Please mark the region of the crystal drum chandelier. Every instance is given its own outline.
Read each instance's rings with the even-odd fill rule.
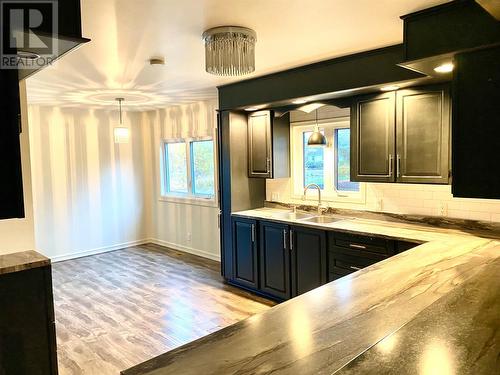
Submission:
[[[236,76],[248,74],[255,71],[255,44],[257,39],[255,31],[248,28],[236,26],[222,26],[209,29],[204,32],[202,36],[205,43],[206,67],[207,72],[215,75],[226,76]]]

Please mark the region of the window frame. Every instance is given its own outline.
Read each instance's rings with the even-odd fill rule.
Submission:
[[[366,189],[365,184],[359,183],[360,188],[358,192],[340,191],[336,189],[336,164],[338,157],[337,146],[335,138],[335,129],[341,129],[350,128],[350,117],[338,117],[340,118],[318,120],[319,130],[323,130],[329,144],[324,148],[331,151],[324,152],[324,187],[322,190],[322,200],[328,202],[339,202],[364,204],[366,201]],[[294,199],[302,199],[304,188],[304,146],[303,133],[309,131],[313,131],[316,125],[316,121],[304,121],[291,123],[290,132],[292,172],[291,175],[291,197]]]
[[[199,137],[173,138],[162,139],[160,143],[160,193],[159,200],[169,202],[185,204],[189,204],[214,207],[218,207],[218,179],[217,146],[217,137],[213,136],[201,136]],[[213,141],[214,183],[214,195],[194,194],[193,190],[194,184],[193,167],[192,142]],[[167,158],[166,145],[175,143],[184,143],[186,150],[186,165],[187,193],[175,192],[168,192],[169,185],[168,162]]]

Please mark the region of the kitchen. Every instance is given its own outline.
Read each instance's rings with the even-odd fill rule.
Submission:
[[[125,375],[145,374],[298,373],[470,373],[496,373],[500,344],[498,306],[500,179],[497,164],[500,33],[498,4],[486,1],[451,1],[400,12],[401,42],[363,48],[241,80],[219,81],[216,99],[162,109],[167,105],[155,96],[150,108],[131,110],[142,93],[123,92],[125,100],[115,101],[116,92],[78,92],[78,100],[107,102],[114,116],[112,122],[99,110],[70,112],[68,101],[51,109],[40,94],[55,78],[49,67],[28,79],[28,105],[21,103],[23,129],[29,128],[29,142],[22,145],[31,151],[35,245],[41,254],[14,252],[0,256],[0,274],[13,285],[0,293],[3,302],[12,299],[19,287],[43,286],[34,296],[17,299],[1,317],[2,345],[16,355],[0,354],[0,369],[17,369],[10,359],[33,364],[41,360],[56,375],[57,361],[71,363],[66,360],[90,344],[102,363],[108,362]],[[107,286],[116,296],[112,303],[135,311],[143,304],[160,319],[153,321],[147,310],[133,317],[139,331],[127,331],[136,347],[131,361],[117,362],[119,354],[105,352],[114,335],[97,345],[95,340],[104,334],[75,309],[96,305],[111,309],[98,295],[76,305],[78,299]],[[9,343],[8,337],[29,337],[30,332],[10,331],[15,313],[32,309],[43,295],[45,328],[38,323],[32,332],[48,332],[49,340],[35,351]],[[257,41],[253,30],[231,26],[229,30],[209,29],[204,33],[207,73],[226,74],[224,61],[210,60],[210,48],[217,49],[217,34],[227,32],[243,40],[241,53],[251,53]],[[90,213],[103,210],[98,229],[88,226],[89,234],[80,233],[87,220],[78,215],[81,182],[102,205],[89,200]],[[169,290],[146,281],[144,294],[136,294],[134,277],[146,266],[168,267],[155,275],[170,281]],[[156,341],[140,341],[164,331],[163,320],[171,320],[172,344],[145,350]],[[185,332],[177,329],[186,323],[176,319],[186,312],[182,298],[199,302]],[[77,250],[74,244],[106,237],[109,232],[121,239],[111,244],[92,243]],[[157,310],[151,297],[158,296],[161,304],[173,293],[184,310],[175,312],[175,300]],[[90,168],[91,162],[108,169],[102,158],[109,156],[114,179]],[[106,263],[106,273],[117,273],[110,279],[93,280],[100,259]],[[114,152],[90,142],[89,134],[101,140],[107,136]],[[228,67],[247,69],[253,58],[247,56]],[[62,58],[61,63],[91,44],[79,33],[82,48]],[[4,203],[12,211],[20,208],[12,197]],[[125,147],[114,130],[125,127]],[[209,318],[199,309],[210,297]],[[96,336],[91,342],[79,336],[81,330]],[[83,346],[60,345],[74,342],[67,337],[79,338]],[[124,321],[115,330],[133,329]],[[10,148],[5,157],[18,163]],[[20,191],[13,189],[2,195],[11,197]],[[108,373],[94,368],[83,373]],[[206,294],[197,294],[189,289],[207,290]],[[67,154],[66,165],[57,164]],[[209,278],[205,267],[215,270]],[[88,125],[80,134],[79,123]],[[86,139],[80,150],[77,140]],[[149,70],[152,78],[160,71]],[[66,138],[57,131],[65,128]]]

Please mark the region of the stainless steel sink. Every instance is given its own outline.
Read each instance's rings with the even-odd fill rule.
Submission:
[[[335,222],[343,220],[345,220],[345,218],[334,217],[330,216],[315,216],[313,217],[308,218],[301,220],[304,221],[305,221],[313,223],[326,224]]]
[[[272,215],[272,217],[280,219],[293,220],[304,220],[309,219],[313,217],[313,215],[305,213],[299,212],[286,212],[282,213],[276,213]]]

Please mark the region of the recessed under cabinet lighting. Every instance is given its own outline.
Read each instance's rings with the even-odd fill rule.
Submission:
[[[455,66],[451,63],[445,63],[434,68],[434,71],[438,73],[448,73],[453,71],[454,67]]]
[[[246,110],[244,111],[250,111],[248,112],[252,111],[256,111],[262,108],[258,107],[248,107],[244,109]]]
[[[380,90],[386,92],[391,91],[395,91],[399,89],[400,87],[396,85],[386,85],[388,86],[384,86],[380,88]]]
[[[307,100],[303,99],[298,99],[291,102],[294,104],[304,104],[308,102]]]

